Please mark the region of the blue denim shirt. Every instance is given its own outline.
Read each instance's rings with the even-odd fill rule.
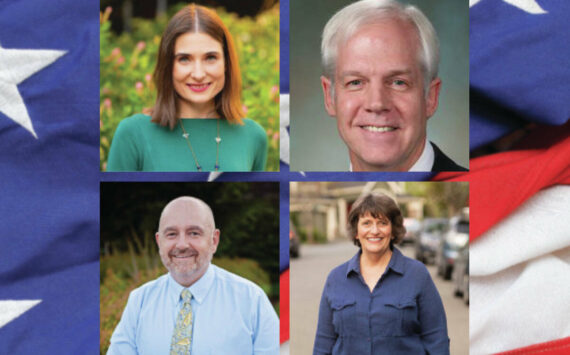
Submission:
[[[446,317],[440,296],[425,266],[417,261],[403,256],[399,250],[395,248],[387,268],[371,293],[360,272],[360,251],[347,262],[333,269],[327,279],[321,299],[317,331],[313,354],[388,354],[392,355],[403,354],[449,354],[449,341],[447,333]]]

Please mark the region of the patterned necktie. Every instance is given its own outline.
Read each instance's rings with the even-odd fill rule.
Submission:
[[[172,338],[170,355],[189,355],[190,353],[192,337],[192,332],[193,316],[191,306],[191,301],[192,295],[188,289],[184,289],[181,293],[181,297],[183,301],[183,305],[177,317],[176,323]]]

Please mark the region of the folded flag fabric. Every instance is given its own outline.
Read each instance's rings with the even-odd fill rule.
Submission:
[[[470,160],[470,171],[466,173],[440,173],[433,179],[437,181],[470,181],[470,205],[472,220],[470,232],[470,242],[476,240],[479,236],[508,215],[530,197],[543,188],[558,184],[570,184],[570,123],[558,128],[556,134],[559,140],[554,145],[533,149],[507,151]],[[525,138],[529,145],[535,144],[546,139],[540,130]],[[535,135],[541,138],[537,140],[533,139]]]
[[[570,56],[570,46],[568,42],[568,14],[570,14],[570,2],[565,0],[470,0],[470,148],[473,149],[490,142],[530,122],[558,125],[564,124],[570,117],[570,106],[567,101],[570,96],[570,71],[567,66]]]
[[[570,217],[570,211],[567,207],[570,203],[570,185],[556,185],[542,190],[530,198],[507,217],[487,231],[474,243],[470,244],[470,353],[474,355],[494,353],[552,341],[570,336],[570,325],[567,318],[570,313],[570,264],[570,237],[567,226],[567,221]]]
[[[567,43],[570,2],[562,0],[470,0],[470,147],[472,151],[522,128],[528,128],[530,123],[539,126],[508,151],[470,160],[470,172],[466,174],[438,174],[437,180],[470,180],[471,230],[471,287],[470,352],[474,354],[487,354],[501,351],[505,354],[570,354],[565,305],[569,296],[567,283],[558,277],[567,273],[569,243],[564,223],[567,203],[560,203],[562,185],[570,182],[570,134],[567,121],[570,117],[570,108],[568,104],[570,72],[566,63],[570,53]],[[554,132],[543,125],[557,126]]]

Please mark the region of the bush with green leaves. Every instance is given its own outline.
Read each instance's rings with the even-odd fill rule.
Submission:
[[[132,33],[113,34],[109,20],[110,8],[101,14],[100,35],[100,158],[101,170],[106,170],[108,155],[113,135],[117,126],[121,120],[154,105],[156,93],[152,77],[161,36],[169,18],[182,7],[178,5],[170,9],[165,16],[160,16],[154,20],[132,19]],[[269,144],[267,171],[278,171],[279,167],[279,5],[253,18],[241,18],[222,9],[215,9],[229,29],[235,41],[241,68],[243,85],[242,98],[247,117],[256,121],[265,129]]]

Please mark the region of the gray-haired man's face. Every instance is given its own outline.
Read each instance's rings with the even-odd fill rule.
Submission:
[[[436,79],[430,83],[428,94],[424,92],[422,71],[418,59],[418,36],[411,24],[398,20],[388,19],[378,23],[364,26],[339,47],[334,83],[325,77],[321,78],[325,99],[325,106],[328,113],[337,119],[337,126],[340,136],[348,147],[353,170],[358,171],[407,171],[415,163],[422,153],[426,138],[426,128],[427,120],[437,110],[440,81]]]

